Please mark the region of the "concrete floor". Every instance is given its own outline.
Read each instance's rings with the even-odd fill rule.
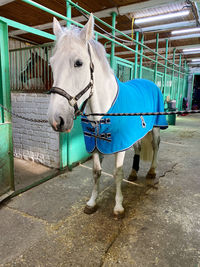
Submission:
[[[43,165],[36,163],[32,161],[23,160],[23,159],[14,158],[14,176],[15,186],[15,190],[18,190],[26,187],[48,176],[52,175],[56,173],[56,170],[54,169],[49,168]]]
[[[158,172],[159,182],[158,189],[149,187],[144,178],[148,168],[147,164],[142,164],[138,183],[145,187],[137,187],[123,182],[124,206],[127,214],[123,220],[115,221],[112,214],[114,203],[114,194],[115,188],[113,178],[106,174],[102,175],[101,191],[98,210],[95,214],[87,215],[82,212],[91,191],[91,161],[87,162],[82,166],[75,167],[72,172],[65,173],[18,196],[1,206],[0,213],[0,266],[28,266],[32,267],[46,266],[50,267],[61,266],[141,266],[200,267],[200,261],[200,119],[200,115],[192,115],[185,117],[178,117],[176,126],[170,126],[168,130],[162,131],[161,136],[162,140],[160,148]],[[126,160],[124,168],[126,177],[131,170],[133,150],[126,153]],[[105,157],[103,166],[105,172],[112,174],[113,157]]]

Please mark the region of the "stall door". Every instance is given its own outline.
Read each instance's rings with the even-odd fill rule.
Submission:
[[[12,135],[12,131],[11,118],[10,114],[0,107],[0,201],[7,197],[8,195],[12,193],[14,189],[13,168],[13,152]],[[8,31],[7,24],[0,20],[0,104],[9,109],[11,105],[10,102],[10,94],[9,73],[8,47]]]

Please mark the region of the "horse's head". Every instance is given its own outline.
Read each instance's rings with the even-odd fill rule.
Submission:
[[[25,82],[24,83],[28,80],[34,78],[33,75],[33,70],[35,67],[34,68],[36,61],[36,57],[37,55],[35,53],[31,52],[31,55],[27,62],[25,67],[23,71],[20,74],[20,78],[21,82]]]
[[[74,116],[77,111],[89,96],[91,92],[91,80],[93,80],[93,74],[91,68],[91,50],[89,42],[93,37],[93,28],[94,22],[92,14],[89,20],[83,29],[81,30],[75,27],[71,27],[70,29],[62,28],[58,21],[54,17],[53,26],[53,30],[57,40],[53,55],[50,60],[51,67],[52,67],[54,83],[52,89],[50,90],[51,94],[48,112],[48,118],[50,123],[54,130],[62,132],[66,131],[68,132],[72,129]],[[82,90],[86,88],[86,90]]]
[[[30,79],[37,78],[41,78],[42,74],[42,70],[44,63],[43,63],[44,61],[38,54],[37,52],[31,52],[31,55],[26,64],[26,65],[25,69],[21,72],[20,77],[21,75],[21,81],[24,82],[25,82]]]

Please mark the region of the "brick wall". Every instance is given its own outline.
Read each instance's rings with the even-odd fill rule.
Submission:
[[[59,168],[59,134],[54,131],[48,123],[36,123],[27,121],[17,118],[13,116],[13,134],[14,156],[18,158],[35,161],[50,167]],[[29,118],[40,119],[47,119],[47,112],[49,100],[49,96],[44,94],[28,93],[11,93],[12,105],[12,111],[20,115],[25,116]]]

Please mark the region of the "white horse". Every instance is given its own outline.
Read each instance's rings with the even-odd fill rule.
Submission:
[[[112,105],[117,93],[117,83],[114,74],[107,61],[104,47],[98,42],[93,39],[94,31],[94,20],[92,14],[89,20],[82,30],[75,27],[68,28],[62,28],[58,21],[54,17],[53,30],[57,40],[53,55],[50,60],[53,73],[54,81],[50,99],[48,114],[48,119],[54,130],[62,132],[70,132],[73,127],[73,121],[75,113],[78,113],[80,107],[84,103],[85,113],[106,113]],[[135,153],[132,171],[128,180],[136,180],[139,167],[140,152],[146,157],[146,150],[142,148],[146,144],[152,155],[152,161],[150,169],[146,178],[156,178],[157,156],[160,137],[160,128],[153,128],[142,140],[134,144]],[[124,216],[123,198],[121,190],[121,184],[123,177],[123,164],[125,155],[125,151],[115,153],[115,167],[114,174],[116,185],[116,192],[114,214],[118,219]],[[94,184],[91,196],[85,208],[84,212],[90,214],[96,211],[97,207],[97,200],[99,189],[99,180],[101,173],[101,165],[99,152],[96,149],[93,153],[93,172]],[[101,117],[95,116],[88,117],[93,121],[99,121]]]

